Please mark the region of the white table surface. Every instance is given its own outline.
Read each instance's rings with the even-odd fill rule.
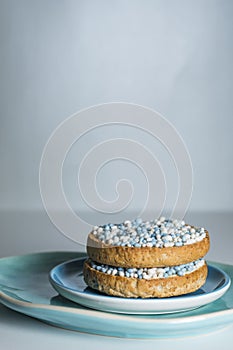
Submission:
[[[37,320],[8,309],[0,304],[0,350],[10,349],[34,349],[32,350],[43,349],[58,350],[66,348],[70,350],[85,349],[120,349],[124,347],[127,349],[159,349],[186,349],[190,350],[195,349],[232,349],[233,335],[233,324],[218,331],[203,335],[193,337],[189,337],[165,339],[131,339],[92,335],[60,329],[45,324]],[[56,230],[49,220],[45,213],[26,212],[0,212],[0,257],[14,255],[43,251],[62,250],[76,250],[83,251],[85,247],[81,247],[70,241]],[[233,222],[233,213],[195,213],[187,215],[186,221],[209,229],[211,240],[211,248],[207,258],[215,261],[233,264],[233,256],[232,252],[233,242],[232,226]]]

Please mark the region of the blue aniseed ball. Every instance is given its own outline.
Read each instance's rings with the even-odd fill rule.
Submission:
[[[181,270],[177,272],[178,277],[179,276],[183,276],[184,274],[182,270]]]
[[[133,271],[133,268],[129,268],[126,270],[130,273],[134,272]]]

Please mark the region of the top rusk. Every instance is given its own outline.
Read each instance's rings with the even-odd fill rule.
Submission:
[[[92,231],[88,236],[87,245],[87,252],[90,258],[94,261],[114,266],[131,267],[156,267],[171,266],[188,263],[197,259],[201,258],[208,252],[210,243],[208,231],[203,228],[198,228],[187,224],[182,220],[172,220],[161,217],[161,218],[149,221],[143,221],[139,218],[133,221],[128,220],[123,223],[117,224],[110,224],[99,226],[95,226]]]

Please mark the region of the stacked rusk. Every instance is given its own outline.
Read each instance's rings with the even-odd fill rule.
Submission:
[[[206,281],[208,270],[204,257],[208,251],[210,244],[208,231],[203,228],[196,228],[187,224],[183,221],[166,219],[163,217],[158,219],[149,221],[144,221],[137,219],[132,221],[128,220],[120,224],[110,224],[94,227],[87,240],[87,253],[89,257],[84,264],[84,280],[89,287],[109,295],[130,298],[160,298],[181,295],[193,292],[199,289]]]

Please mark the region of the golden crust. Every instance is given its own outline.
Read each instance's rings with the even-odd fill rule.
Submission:
[[[109,295],[130,298],[155,298],[155,297],[159,298],[175,296],[185,294],[196,291],[198,289],[205,283],[207,277],[208,269],[206,263],[196,270],[183,276],[174,276],[166,278],[148,279],[150,280],[109,275],[105,273],[96,270],[92,268],[88,259],[84,264],[84,280],[89,287]]]
[[[206,236],[202,241],[179,247],[156,248],[158,247],[139,247],[141,248],[133,247],[111,246],[105,244],[99,240],[91,233],[88,235],[87,246],[87,254],[93,261],[114,266],[130,268],[131,267],[141,268],[146,267],[148,268],[153,267],[157,267],[172,266],[184,264],[194,261],[205,256],[209,249],[210,243],[208,231],[206,231]]]

